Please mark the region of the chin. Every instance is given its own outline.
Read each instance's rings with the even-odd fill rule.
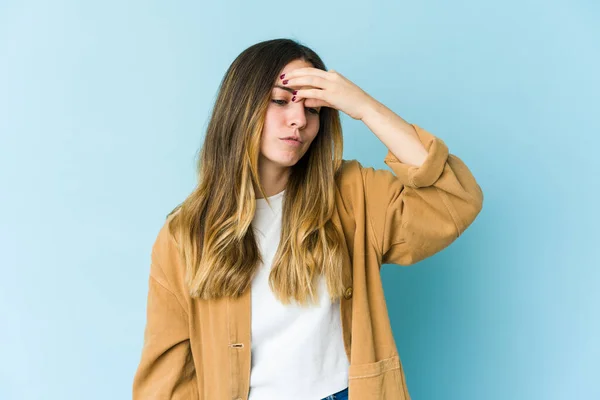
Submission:
[[[276,153],[275,154],[271,154],[267,156],[263,155],[264,161],[277,165],[281,167],[290,167],[295,165],[305,154],[292,154],[286,153],[282,154]]]
[[[290,167],[294,165],[299,161],[295,159],[284,159],[276,161],[277,164],[283,167]]]

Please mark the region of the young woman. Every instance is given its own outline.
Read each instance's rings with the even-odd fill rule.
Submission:
[[[153,246],[143,352],[133,382],[133,399],[269,399],[330,400],[410,399],[390,324],[380,277],[381,264],[411,265],[449,246],[473,221],[481,210],[483,199],[481,189],[465,164],[449,152],[443,141],[417,125],[408,123],[335,70],[328,70],[315,52],[293,40],[281,39],[258,43],[243,51],[230,66],[220,86],[200,156],[198,186],[168,217]],[[339,111],[363,122],[389,148],[384,160],[391,171],[363,167],[357,160],[342,160],[342,134]]]

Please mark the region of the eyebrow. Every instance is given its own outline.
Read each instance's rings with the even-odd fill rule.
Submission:
[[[291,87],[286,87],[278,85],[276,85],[273,87],[285,90],[291,93],[293,93],[294,89],[290,88]]]

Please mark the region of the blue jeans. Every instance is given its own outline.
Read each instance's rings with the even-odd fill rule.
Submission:
[[[328,396],[320,400],[348,400],[348,388]]]

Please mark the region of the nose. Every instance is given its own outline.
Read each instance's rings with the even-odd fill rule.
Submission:
[[[294,126],[299,130],[303,129],[306,125],[307,121],[304,105],[304,98],[302,100],[296,103],[291,103],[289,109],[288,119],[288,123],[290,126]]]

